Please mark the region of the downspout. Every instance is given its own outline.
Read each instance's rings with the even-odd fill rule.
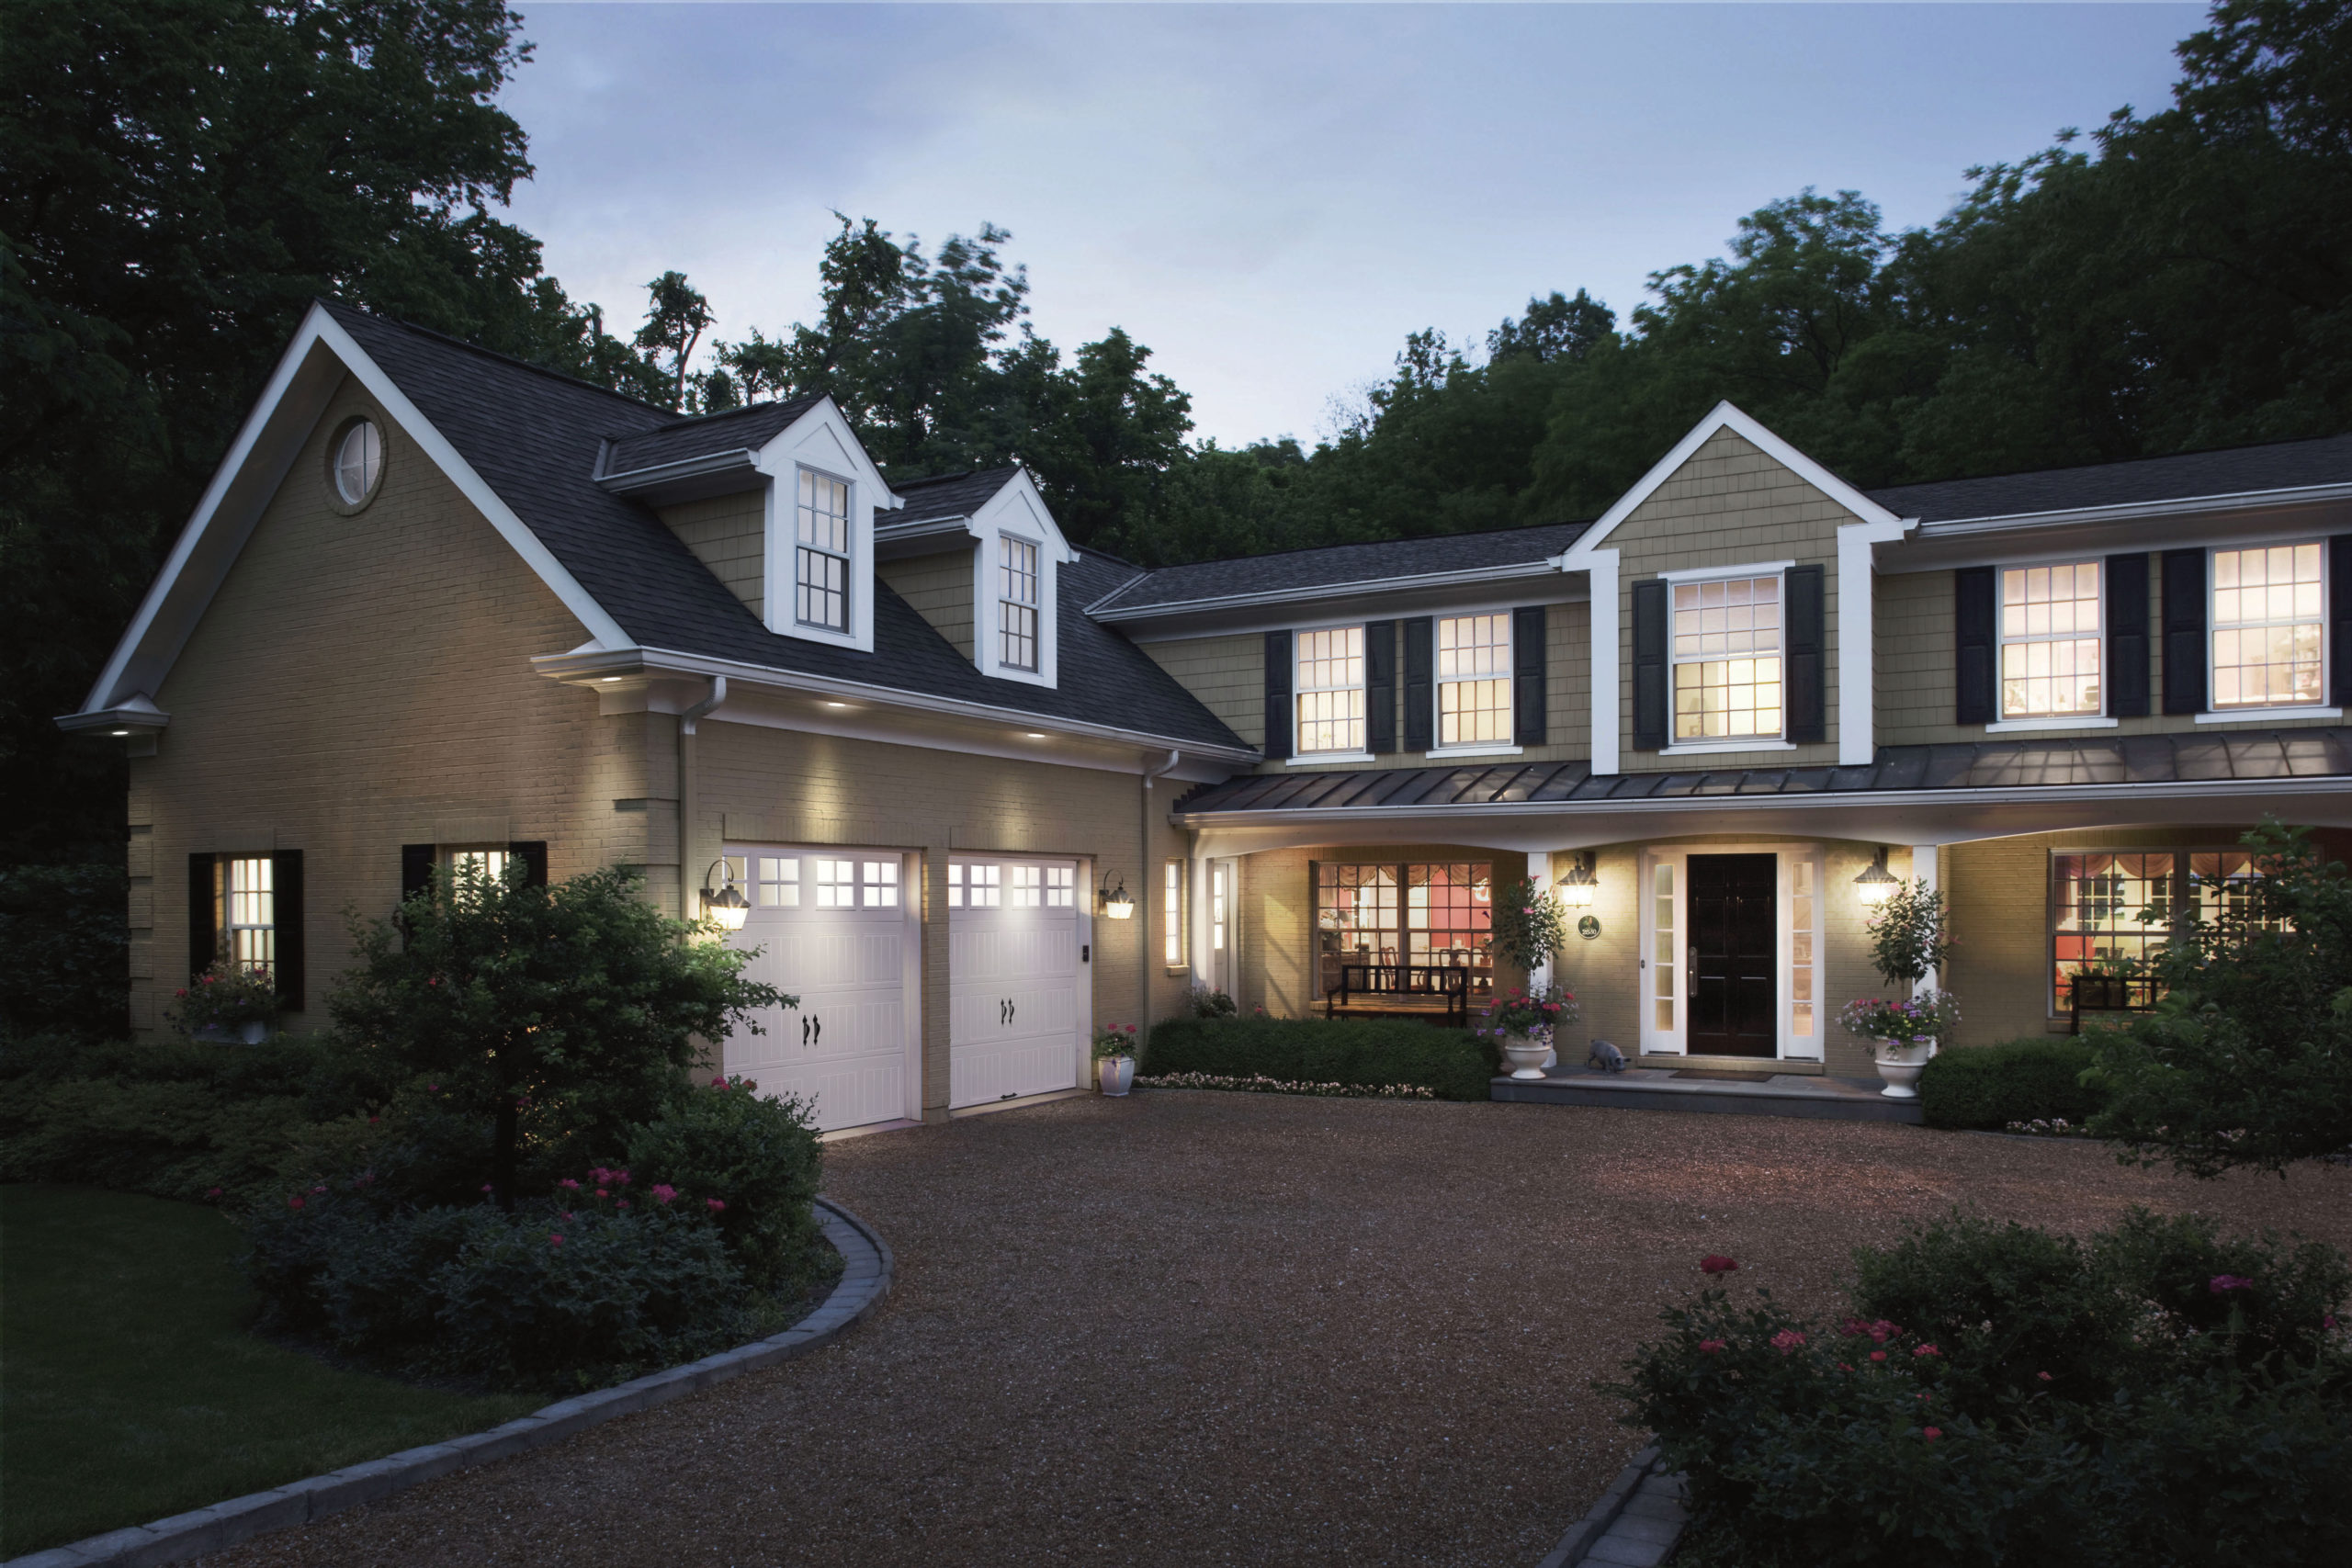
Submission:
[[[1138,1050],[1148,1044],[1152,942],[1151,911],[1160,899],[1160,882],[1151,870],[1150,840],[1152,822],[1152,795],[1154,780],[1172,770],[1180,761],[1181,751],[1171,748],[1163,765],[1145,767],[1142,778],[1138,878],[1142,887],[1137,898],[1141,906],[1137,1010]]]
[[[693,908],[695,857],[689,846],[697,781],[695,739],[697,722],[723,703],[727,694],[727,677],[712,676],[709,696],[680,712],[678,729],[678,788],[679,919],[691,921],[695,918]]]

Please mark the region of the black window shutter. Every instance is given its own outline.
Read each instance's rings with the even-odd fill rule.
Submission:
[[[1396,624],[1393,620],[1369,623],[1365,627],[1367,690],[1367,750],[1376,755],[1395,751],[1396,746]]]
[[[1792,742],[1818,742],[1826,739],[1826,692],[1824,653],[1826,632],[1824,565],[1815,563],[1793,566],[1785,572],[1787,645],[1787,739]]]
[[[217,856],[208,853],[189,854],[188,912],[188,969],[191,976],[209,969],[218,957],[219,932],[217,927]]]
[[[303,856],[301,851],[277,851],[273,854],[274,966],[275,989],[282,1006],[289,1011],[303,1010],[306,976]]]
[[[2117,718],[2145,716],[2150,713],[2150,675],[2148,557],[2144,552],[2110,556],[2105,559],[2107,630],[2105,654],[2106,715]]]
[[[2164,551],[2162,558],[2163,636],[2164,639],[2163,710],[2167,716],[2202,713],[2207,704],[2206,675],[2206,556],[2202,547]]]
[[[1403,620],[1405,685],[1404,746],[1407,750],[1427,751],[1433,745],[1433,618],[1423,616]]]
[[[2337,536],[2327,539],[2329,605],[2326,613],[2333,623],[2331,633],[2333,639],[2327,699],[2336,706],[2352,703],[2352,536]]]
[[[546,841],[511,841],[506,848],[511,860],[519,860],[525,868],[526,885],[533,886],[548,886],[548,847]]]
[[[410,844],[401,846],[401,897],[403,904],[411,897],[431,887],[435,863],[435,846],[432,844]]]
[[[1632,590],[1633,630],[1634,750],[1663,750],[1668,739],[1668,583],[1655,579],[1634,583]],[[1595,615],[1606,614],[1605,607],[1595,605]],[[1595,701],[1606,700],[1602,694],[1595,693]]]
[[[1288,631],[1273,631],[1265,635],[1264,667],[1264,755],[1268,760],[1286,759],[1292,755],[1292,634]]]
[[[1544,745],[1547,739],[1546,683],[1546,612],[1544,605],[1518,607],[1513,613],[1513,662],[1514,743],[1522,746]]]
[[[1995,722],[1998,716],[1996,675],[1996,615],[1995,570],[1989,566],[1957,570],[1954,574],[1955,604],[1955,723],[1962,725],[1984,725]]]

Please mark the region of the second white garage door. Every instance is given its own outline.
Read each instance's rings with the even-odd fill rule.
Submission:
[[[1077,862],[956,856],[948,867],[950,948],[950,1104],[954,1109],[1080,1086],[1091,1010],[1083,1004]]]

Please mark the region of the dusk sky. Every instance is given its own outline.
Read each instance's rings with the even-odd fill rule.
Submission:
[[[783,329],[818,309],[817,257],[839,210],[929,243],[991,220],[1014,233],[1008,256],[1029,266],[1035,328],[1065,351],[1123,324],[1193,398],[1197,434],[1232,443],[1324,429],[1331,401],[1385,376],[1406,333],[1429,325],[1472,342],[1541,290],[1588,288],[1626,317],[1651,270],[1722,253],[1740,214],[1806,186],[1860,189],[1898,227],[1932,222],[1963,192],[1966,166],[2030,155],[2063,127],[2094,128],[2116,107],[2163,107],[2176,70],[2170,48],[2202,23],[2199,5],[1263,6],[578,6],[523,4],[536,58],[503,99],[528,131],[538,176],[518,191],[512,216],[546,243],[546,263],[573,295],[633,321],[648,278],[676,266],[710,296],[723,336]]]

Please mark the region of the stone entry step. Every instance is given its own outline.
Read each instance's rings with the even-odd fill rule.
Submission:
[[[1884,1099],[1879,1079],[1850,1079],[1811,1075],[1775,1074],[1758,1082],[1683,1077],[1670,1070],[1631,1067],[1611,1075],[1587,1068],[1552,1072],[1541,1079],[1515,1079],[1506,1076],[1492,1079],[1492,1097],[1495,1100],[1708,1113],[1751,1114],[1919,1124],[1924,1120],[1918,1100]]]

